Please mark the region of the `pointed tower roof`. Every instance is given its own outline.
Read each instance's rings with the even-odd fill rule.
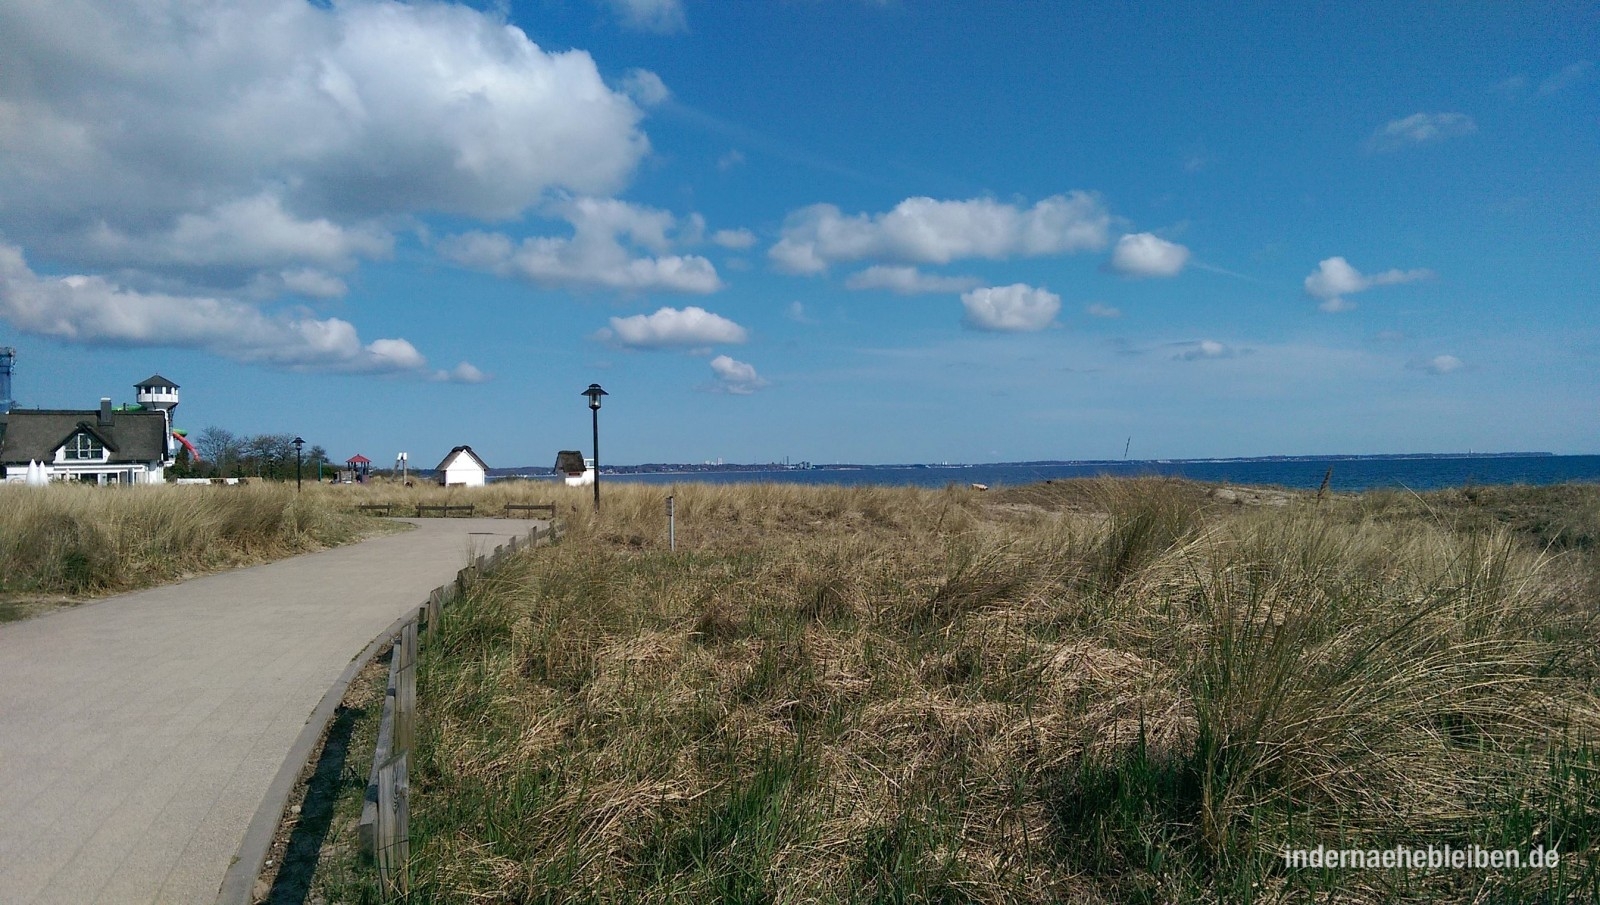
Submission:
[[[469,456],[484,471],[488,471],[488,466],[469,445],[461,445],[453,448],[434,470],[442,472],[447,469],[456,458],[461,455]]]

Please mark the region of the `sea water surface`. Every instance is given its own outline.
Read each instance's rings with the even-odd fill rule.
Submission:
[[[1574,456],[1503,456],[1479,457],[1196,461],[1136,461],[1051,465],[863,466],[859,468],[788,469],[656,474],[602,474],[602,481],[625,481],[658,484],[780,482],[784,483],[942,487],[952,483],[1014,486],[1048,480],[1101,476],[1176,476],[1202,481],[1316,490],[1331,467],[1330,490],[1353,491],[1383,488],[1404,488],[1421,491],[1463,486],[1517,484],[1547,485],[1575,481],[1600,482],[1600,455]]]

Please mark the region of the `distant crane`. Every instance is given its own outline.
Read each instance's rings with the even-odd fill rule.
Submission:
[[[14,400],[12,394],[12,378],[16,349],[8,347],[0,347],[0,414],[8,413],[14,405]]]

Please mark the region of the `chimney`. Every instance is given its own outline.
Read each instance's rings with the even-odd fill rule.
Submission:
[[[99,426],[103,428],[108,428],[112,426],[112,412],[111,399],[108,397],[103,397],[100,401],[99,419]]]

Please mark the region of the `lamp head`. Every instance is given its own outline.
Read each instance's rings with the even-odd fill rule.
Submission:
[[[593,383],[580,395],[585,395],[589,400],[589,407],[594,410],[601,409],[601,397],[609,395],[598,383]]]

